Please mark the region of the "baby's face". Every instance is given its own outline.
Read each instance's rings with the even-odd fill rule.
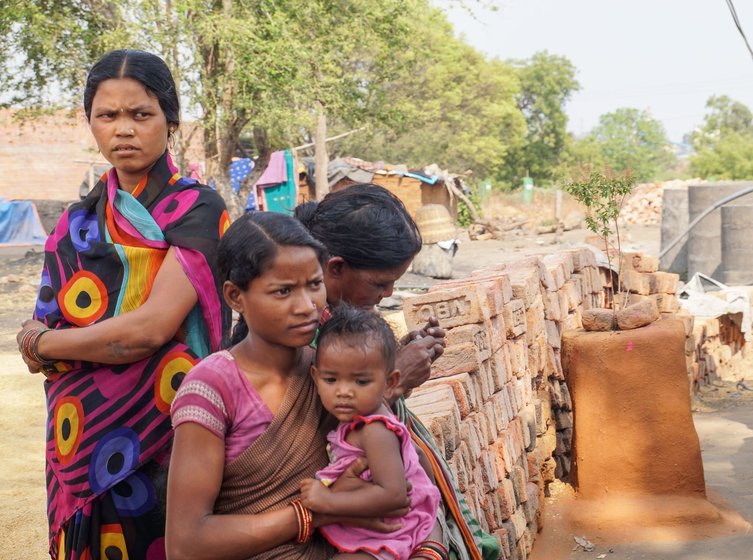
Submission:
[[[341,422],[350,422],[355,416],[372,414],[379,409],[384,400],[385,392],[389,386],[388,379],[394,372],[387,371],[380,347],[375,344],[365,344],[361,343],[353,345],[341,340],[333,340],[318,348],[317,365],[311,369],[323,406]]]

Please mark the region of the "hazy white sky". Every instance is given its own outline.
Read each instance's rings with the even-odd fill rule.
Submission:
[[[671,141],[678,141],[703,120],[706,100],[713,94],[725,94],[744,103],[753,109],[753,60],[735,26],[725,0],[497,0],[498,11],[491,11],[474,8],[473,16],[461,8],[449,8],[447,12],[458,33],[462,33],[471,44],[486,54],[502,58],[526,58],[541,50],[568,57],[576,67],[581,89],[568,103],[569,129],[576,134],[588,132],[598,121],[598,116],[624,106],[648,109],[664,126]],[[753,2],[749,0],[733,0],[742,26],[749,40],[753,45]]]

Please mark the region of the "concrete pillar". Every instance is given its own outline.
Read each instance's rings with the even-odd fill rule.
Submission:
[[[689,222],[688,203],[688,188],[663,188],[663,195],[662,213],[661,222],[661,250],[684,231]],[[688,261],[687,236],[683,240],[662,257],[660,264],[661,270],[669,272],[677,273],[684,277],[688,270]]]
[[[747,285],[753,283],[753,242],[753,204],[744,204],[736,205],[733,201],[732,205],[721,208],[721,231],[723,282],[732,285]]]
[[[688,278],[699,272],[715,278],[721,280],[721,210],[717,209],[708,215],[689,232],[687,245],[688,253]],[[689,222],[694,219],[705,210],[721,199],[747,187],[753,186],[753,182],[745,182],[739,181],[689,185],[688,198]],[[746,196],[738,201],[753,201],[752,197]]]

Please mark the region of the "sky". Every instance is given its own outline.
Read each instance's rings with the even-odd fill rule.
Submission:
[[[525,59],[540,51],[565,56],[575,65],[581,89],[568,101],[569,130],[578,135],[586,134],[597,124],[600,115],[622,107],[648,109],[652,116],[662,123],[671,142],[680,142],[685,134],[702,124],[707,100],[711,95],[727,95],[744,103],[753,110],[753,59],[735,26],[725,0],[496,0],[497,11],[479,8],[473,0],[465,0],[465,6],[472,6],[472,14],[457,1],[441,2],[456,31],[481,52],[502,59]],[[741,25],[749,41],[753,45],[753,3],[749,0],[733,0]]]

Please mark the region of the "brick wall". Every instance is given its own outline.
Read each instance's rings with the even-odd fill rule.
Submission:
[[[603,300],[602,282],[591,250],[579,249],[540,258],[533,257],[477,271],[469,278],[438,283],[428,293],[406,299],[403,312],[409,329],[420,328],[429,316],[436,316],[447,331],[447,350],[433,365],[431,379],[408,399],[408,406],[420,417],[437,441],[466,500],[485,529],[499,538],[506,559],[527,558],[542,522],[542,504],[548,483],[569,473],[571,463],[572,405],[560,363],[560,342],[562,330],[579,327],[581,312]]]
[[[592,251],[583,248],[540,257],[532,257],[475,271],[469,278],[439,282],[427,293],[405,299],[403,312],[408,330],[420,329],[431,315],[437,317],[448,334],[445,354],[433,364],[430,380],[414,392],[406,403],[427,426],[445,457],[461,492],[484,528],[499,538],[506,560],[526,559],[537,533],[542,527],[542,503],[548,484],[556,478],[567,478],[570,471],[573,430],[572,401],[563,373],[560,356],[561,335],[565,330],[581,328],[581,311],[606,303],[605,287],[614,277],[597,267]],[[618,303],[628,297],[631,304],[648,297],[656,302],[664,317],[680,317],[685,325],[689,387],[697,386],[698,379],[709,381],[723,368],[738,362],[746,345],[734,316],[697,321],[681,308],[676,296],[679,276],[658,271],[658,258],[636,253],[625,254]]]
[[[0,196],[13,199],[29,199],[70,201],[78,198],[79,186],[89,168],[89,161],[107,163],[98,152],[87,122],[82,112],[61,111],[53,115],[22,121],[14,119],[15,111],[3,108],[0,112]],[[193,134],[188,158],[198,162],[203,159],[199,134]],[[188,130],[195,124],[185,123],[183,129]]]

